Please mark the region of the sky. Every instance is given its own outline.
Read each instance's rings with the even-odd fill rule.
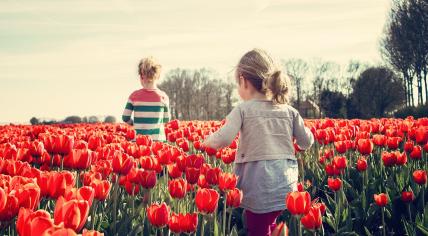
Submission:
[[[380,62],[379,43],[390,8],[390,0],[218,0],[214,1],[194,0],[139,0],[131,1],[121,0],[27,1],[1,0],[0,5],[0,123],[10,122],[25,123],[32,117],[62,119],[67,116],[114,115],[119,120],[130,92],[140,88],[137,72],[138,61],[143,57],[154,55],[163,66],[162,78],[168,70],[176,68],[196,69],[204,67],[215,70],[225,79],[244,53],[256,47],[267,49],[276,59],[299,58],[320,58],[345,64],[352,59],[373,63]]]

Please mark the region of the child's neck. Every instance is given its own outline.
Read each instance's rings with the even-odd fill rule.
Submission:
[[[252,93],[251,93],[248,100],[268,100],[268,97],[266,95],[256,91]]]
[[[143,83],[143,88],[146,89],[157,89],[157,85],[154,83]]]

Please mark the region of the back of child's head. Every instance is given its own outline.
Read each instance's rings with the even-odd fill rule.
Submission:
[[[288,103],[289,78],[283,73],[278,65],[267,52],[261,49],[253,49],[245,54],[240,60],[237,66],[237,77],[242,76],[253,85],[255,89],[271,98],[274,104],[283,104]]]
[[[161,66],[154,57],[148,57],[140,60],[138,67],[138,72],[141,78],[142,77],[143,77],[149,81],[153,81],[159,78],[161,70]]]

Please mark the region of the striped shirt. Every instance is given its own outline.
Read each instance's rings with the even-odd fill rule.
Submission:
[[[143,89],[145,88],[135,91],[130,95],[122,116],[122,120],[126,122],[130,121],[132,113],[134,113],[134,119],[133,124],[137,134],[148,135],[154,140],[161,141],[165,141],[166,139],[164,129],[164,124],[170,121],[169,99],[166,93],[158,89]]]

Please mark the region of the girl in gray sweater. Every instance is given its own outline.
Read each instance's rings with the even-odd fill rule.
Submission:
[[[298,170],[297,161],[294,153],[293,138],[295,138],[298,146],[303,150],[309,148],[314,141],[314,137],[308,128],[304,127],[304,122],[298,111],[288,104],[289,79],[282,72],[270,55],[265,50],[255,49],[246,53],[240,60],[236,69],[236,78],[238,85],[238,92],[243,101],[233,109],[227,117],[224,125],[216,132],[206,138],[204,145],[216,149],[228,146],[240,131],[239,144],[235,164],[234,172],[239,177],[237,187],[243,191],[243,200],[241,205],[245,210],[248,235],[260,236],[269,235],[275,226],[276,219],[285,208],[285,198],[287,193],[295,190],[298,177]]]

